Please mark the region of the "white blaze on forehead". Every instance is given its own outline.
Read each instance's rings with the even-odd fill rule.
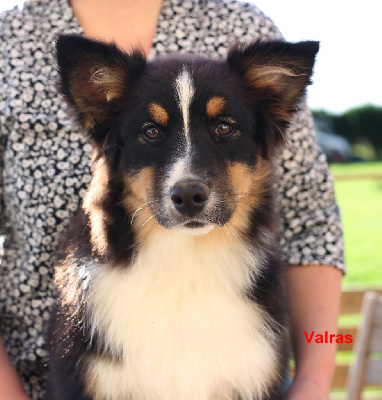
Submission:
[[[186,178],[188,170],[188,159],[186,158],[182,158],[178,160],[172,165],[168,175],[166,189],[168,190],[170,189],[177,183],[184,180]]]
[[[184,131],[186,140],[187,148],[189,148],[191,143],[190,136],[190,107],[195,91],[193,81],[190,73],[185,66],[178,75],[175,80],[175,84],[176,94],[178,98],[178,104],[183,117]]]
[[[186,156],[181,158],[177,159],[175,163],[171,165],[168,171],[167,175],[166,184],[164,189],[166,194],[171,190],[173,186],[179,182],[189,179],[198,179],[192,172],[191,167],[191,163],[188,153]]]

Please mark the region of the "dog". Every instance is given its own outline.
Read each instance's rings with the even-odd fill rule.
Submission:
[[[319,43],[275,41],[233,45],[224,61],[177,54],[147,62],[141,51],[123,52],[114,45],[71,34],[58,37],[57,50],[61,92],[93,149],[92,179],[86,195],[62,242],[55,274],[57,301],[50,321],[50,381],[48,395],[50,399],[144,400],[280,400],[288,368],[288,324],[283,266],[279,253],[277,236],[278,224],[274,193],[273,160],[286,141],[286,130],[310,80]]]

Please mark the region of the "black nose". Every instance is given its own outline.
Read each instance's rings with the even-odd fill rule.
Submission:
[[[183,215],[192,217],[202,210],[207,202],[209,197],[209,190],[208,186],[201,182],[193,181],[189,181],[187,182],[180,182],[175,185],[172,189],[170,195],[171,195],[171,199],[176,209]]]

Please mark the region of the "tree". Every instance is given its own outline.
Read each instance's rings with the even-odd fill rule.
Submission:
[[[365,105],[352,109],[351,109],[340,115],[329,113],[323,110],[313,112],[315,117],[324,118],[329,118],[336,133],[347,138],[351,144],[368,140],[374,148],[378,156],[382,158],[382,107],[371,105]]]

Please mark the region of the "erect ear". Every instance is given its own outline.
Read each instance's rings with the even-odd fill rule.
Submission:
[[[261,128],[258,133],[261,136],[259,140],[264,152],[265,157],[270,156],[278,145],[284,143],[284,134],[300,97],[305,93],[306,86],[310,84],[316,55],[319,48],[319,43],[311,41],[292,43],[281,41],[261,42],[257,41],[247,45],[236,45],[229,52],[227,61],[231,68],[240,74],[243,78],[247,87],[252,91]]]
[[[114,45],[88,39],[80,35],[71,34],[67,35],[60,35],[57,39],[56,50],[60,79],[60,91],[74,110],[78,121],[94,141],[102,141],[106,130],[102,128],[110,122],[119,110],[122,100],[125,96],[132,81],[144,70],[146,63],[144,55],[139,50],[128,54],[120,50]]]

